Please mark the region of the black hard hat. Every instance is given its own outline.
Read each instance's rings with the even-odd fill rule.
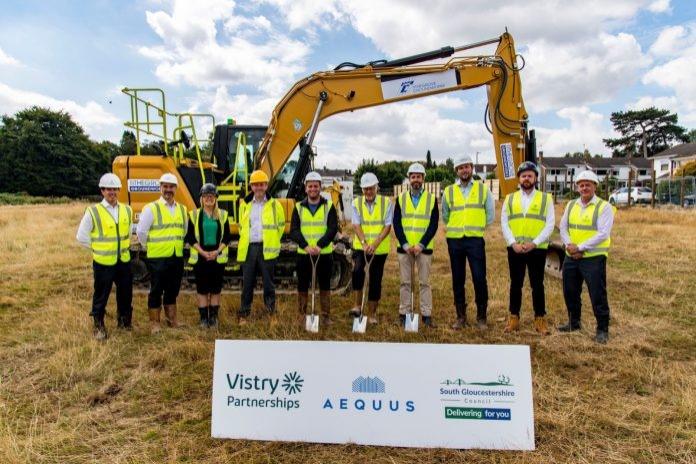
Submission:
[[[522,172],[530,170],[534,171],[537,176],[539,175],[539,171],[537,165],[534,163],[530,161],[525,161],[518,166],[517,173],[518,178],[519,176]]]
[[[217,189],[215,185],[211,183],[205,183],[201,188],[200,192],[200,196],[202,196],[206,194],[212,194],[216,196],[217,198],[218,194]]]

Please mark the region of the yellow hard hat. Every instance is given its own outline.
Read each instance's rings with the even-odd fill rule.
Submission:
[[[258,183],[269,182],[269,178],[268,176],[264,171],[260,170],[257,170],[252,172],[249,182],[252,184],[254,183]]]

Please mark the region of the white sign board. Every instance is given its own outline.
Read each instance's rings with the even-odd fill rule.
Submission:
[[[217,340],[215,348],[212,406],[212,437],[223,438],[418,447],[468,448],[534,450],[534,428],[530,355],[528,346],[298,341],[251,341]]]
[[[160,192],[159,179],[128,179],[127,186],[129,192]]]
[[[386,76],[382,77],[381,85],[383,96],[385,100],[410,96],[428,92],[433,92],[457,86],[457,76],[454,68],[446,71],[442,72],[413,75],[405,77]]]

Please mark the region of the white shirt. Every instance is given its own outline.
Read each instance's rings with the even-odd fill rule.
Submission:
[[[262,230],[263,232],[262,218],[262,214],[267,198],[264,196],[262,200],[258,200],[254,197],[251,203],[252,207],[250,217],[250,243],[261,243],[263,240]]]
[[[145,247],[147,243],[147,239],[150,227],[153,225],[154,217],[151,208],[144,207],[140,214],[136,230],[137,237],[141,246]],[[174,201],[170,204],[166,202],[164,198],[160,197],[157,201],[159,202],[169,210],[172,215],[174,215],[179,205]],[[188,224],[188,214],[184,218],[184,231],[186,231]]]
[[[80,245],[91,249],[91,233],[94,226],[92,217],[88,210],[86,209],[77,231],[76,238]],[[117,201],[116,206],[111,206],[104,198],[100,204],[105,207],[117,224],[119,220],[119,204]]]
[[[533,243],[537,246],[549,240],[554,228],[555,222],[555,210],[553,203],[547,204],[545,224],[544,227],[537,237],[534,238]],[[501,210],[501,225],[504,238],[508,246],[512,246],[516,241],[515,237],[510,228],[509,224],[507,202],[504,202]],[[523,214],[526,214],[533,197],[537,190],[533,188],[528,195],[523,189],[518,190],[521,192],[521,202]]]
[[[609,237],[613,224],[614,215],[612,206],[608,205],[599,215],[597,221],[597,233],[589,239],[577,245],[580,251],[585,251],[594,248]],[[566,246],[572,243],[569,234],[568,222],[569,208],[573,202],[571,200],[566,207],[563,215],[559,224],[561,239]],[[586,206],[579,198],[577,203],[584,211],[589,205],[598,203],[600,199],[595,195]]]
[[[385,217],[385,222],[384,226],[391,226],[393,218],[393,205],[390,199],[386,198],[387,211]],[[360,225],[362,221],[358,210],[354,204],[352,206],[352,217],[351,222],[355,225]],[[366,201],[365,203],[369,212],[372,213],[373,209],[374,209],[375,201],[370,202]]]

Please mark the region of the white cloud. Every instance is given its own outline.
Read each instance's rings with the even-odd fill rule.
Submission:
[[[70,114],[76,122],[84,128],[85,132],[95,139],[100,140],[115,133],[114,128],[120,127],[120,120],[115,116],[107,111],[98,103],[91,101],[82,104],[71,100],[60,100],[38,93],[14,88],[0,82],[0,114],[11,114],[31,106],[37,106],[46,107],[55,111],[64,111]]]
[[[15,58],[4,52],[2,48],[0,48],[0,66],[4,65],[7,66],[13,66],[17,67],[22,66],[21,62]]]
[[[648,7],[648,11],[655,13],[662,13],[671,12],[670,0],[654,0]]]
[[[540,127],[536,128],[538,150],[543,151],[545,156],[561,156],[567,152],[582,151],[585,147],[593,154],[607,154],[607,149],[602,142],[603,138],[612,137],[613,133],[606,125],[605,117],[601,113],[592,112],[587,106],[563,108],[556,113],[558,117],[569,121],[569,128],[553,129]]]
[[[667,27],[661,31],[658,37],[652,45],[649,50],[652,55],[665,56],[672,55],[680,51],[687,33],[686,28],[680,25],[676,26]]]

